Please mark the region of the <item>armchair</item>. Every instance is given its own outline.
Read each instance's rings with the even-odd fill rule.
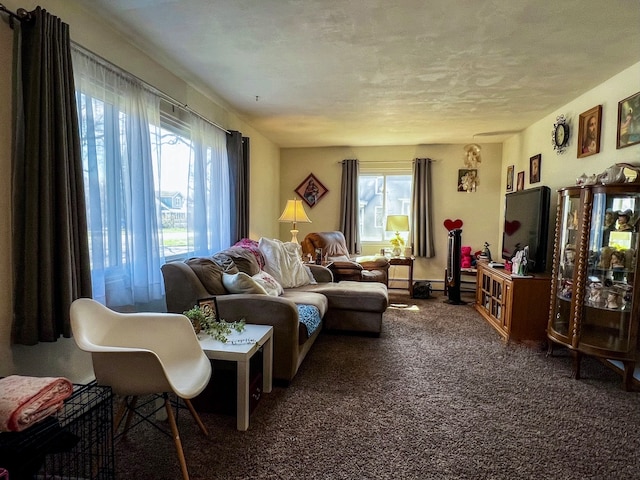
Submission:
[[[358,256],[350,254],[346,246],[346,239],[341,231],[330,231],[328,232],[316,232],[308,234],[301,243],[303,255],[311,254],[314,258],[316,249],[321,249],[323,257],[332,262],[330,266],[336,281],[345,280],[379,282],[388,285],[388,278],[389,260],[382,256]]]

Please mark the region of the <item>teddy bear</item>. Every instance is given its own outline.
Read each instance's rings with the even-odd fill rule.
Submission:
[[[471,254],[472,248],[469,246],[462,246],[461,249],[461,268],[471,268],[472,266],[472,258]]]

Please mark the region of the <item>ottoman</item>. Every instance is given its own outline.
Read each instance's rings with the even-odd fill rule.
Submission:
[[[323,319],[325,329],[341,331],[361,332],[379,336],[382,324],[382,317],[389,304],[387,288],[383,283],[350,281],[342,281],[319,286],[313,291],[324,294],[328,301],[328,309]]]

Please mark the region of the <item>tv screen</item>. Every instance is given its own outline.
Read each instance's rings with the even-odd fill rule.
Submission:
[[[507,194],[505,198],[505,218],[503,234],[502,259],[510,260],[518,250],[522,250],[525,246],[529,247],[528,263],[527,268],[529,272],[544,272],[546,268],[550,191],[547,186],[542,186]]]

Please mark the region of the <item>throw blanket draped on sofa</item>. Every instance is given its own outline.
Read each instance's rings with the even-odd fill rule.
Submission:
[[[64,400],[73,393],[73,385],[68,379],[60,377],[32,377],[13,375],[0,380],[0,431],[11,432],[19,432],[62,409]]]

